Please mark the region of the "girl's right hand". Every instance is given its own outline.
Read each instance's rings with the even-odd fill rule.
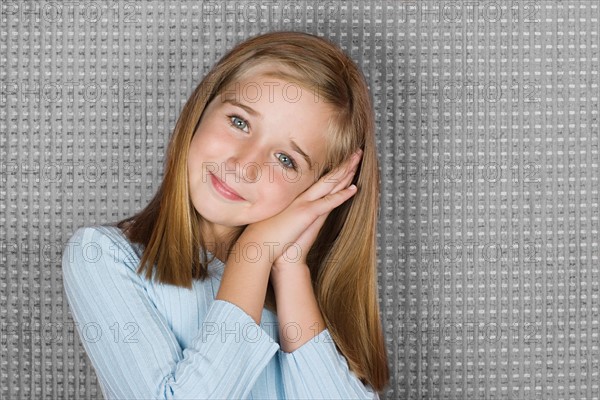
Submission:
[[[356,193],[356,188],[349,187],[362,154],[362,150],[359,150],[337,168],[331,171],[322,177],[292,201],[289,206],[279,213],[267,219],[248,225],[238,240],[244,244],[253,243],[261,247],[266,247],[268,251],[267,255],[271,264],[280,257],[289,245],[296,244],[298,239],[309,227],[314,228],[315,221],[322,223],[329,212],[343,203]],[[304,261],[312,243],[303,243],[300,256]],[[312,236],[316,237],[318,230]]]

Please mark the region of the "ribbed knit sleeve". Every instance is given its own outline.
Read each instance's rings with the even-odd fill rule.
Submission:
[[[231,303],[216,299],[210,306],[201,329],[189,347],[182,350],[175,336],[147,293],[143,278],[136,273],[137,265],[127,260],[126,251],[117,251],[124,246],[94,227],[85,227],[77,230],[69,240],[62,259],[65,292],[80,338],[100,381],[106,399],[169,399],[246,398],[258,377],[280,347],[245,311]]]
[[[368,385],[364,385],[349,368],[345,357],[338,351],[328,330],[325,329],[293,352],[289,353],[279,350],[278,355],[281,365],[285,397],[289,399],[379,399],[378,394]]]

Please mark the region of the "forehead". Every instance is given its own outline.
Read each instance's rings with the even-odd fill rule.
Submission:
[[[260,108],[269,103],[277,103],[278,110],[282,112],[289,107],[297,112],[301,112],[300,108],[315,114],[315,109],[319,109],[316,114],[330,116],[335,109],[319,94],[316,86],[297,77],[299,75],[286,66],[270,63],[263,63],[248,68],[219,92],[220,103],[226,103],[232,99],[240,103],[244,103],[254,108]]]
[[[247,68],[239,74],[235,80],[237,81],[241,81],[260,76],[267,77],[267,76],[274,77],[278,75],[280,79],[288,80],[301,80],[298,78],[294,78],[300,75],[290,67],[284,64],[271,61],[258,63]]]
[[[305,98],[311,97],[313,101],[323,103],[322,99],[319,99],[318,92],[314,90],[316,85],[301,78],[299,74],[286,65],[269,62],[265,62],[249,67],[235,77],[221,92],[222,97],[224,93],[239,92],[251,102],[256,102],[260,99],[252,96],[257,90],[266,90],[265,93],[271,93],[271,98],[274,95],[281,94],[282,89],[285,89],[284,97],[286,101],[294,102],[298,102],[300,94]],[[260,89],[256,87],[261,85]]]

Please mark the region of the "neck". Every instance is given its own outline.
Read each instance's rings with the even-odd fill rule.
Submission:
[[[216,226],[213,224],[203,220],[200,224],[201,233],[204,239],[206,245],[206,249],[218,259],[224,263],[226,262],[228,250],[238,237],[241,232],[239,227],[230,227]]]

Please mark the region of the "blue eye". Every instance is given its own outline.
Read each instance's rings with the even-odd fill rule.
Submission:
[[[291,168],[296,169],[296,166],[293,159],[285,154],[283,153],[277,153],[279,161],[281,161],[283,165],[287,168]]]
[[[228,120],[230,125],[234,127],[243,130],[244,132],[248,132],[244,129],[244,127],[248,127],[249,129],[249,124],[243,119],[236,115],[228,115]]]

